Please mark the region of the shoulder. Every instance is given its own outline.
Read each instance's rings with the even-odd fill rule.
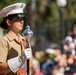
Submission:
[[[72,45],[70,46],[75,47],[75,44],[73,43],[70,44]]]
[[[21,40],[25,40],[25,37],[19,34],[18,34],[21,39]]]
[[[1,37],[0,38],[0,42],[4,40],[5,40],[5,35]]]
[[[4,36],[0,37],[0,43],[6,43],[7,42],[7,38],[5,34]]]

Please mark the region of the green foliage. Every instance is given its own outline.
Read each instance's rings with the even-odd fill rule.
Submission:
[[[16,0],[11,1],[13,0],[0,0],[0,9],[2,9],[4,7],[16,2]]]
[[[44,60],[44,53],[42,53],[40,58],[39,61],[39,62],[43,62]],[[50,59],[54,59],[55,57],[55,55],[53,54],[49,54],[50,58]]]
[[[32,10],[31,3],[32,0],[12,0],[14,1],[10,0],[0,0],[0,9],[4,7],[13,3],[20,2],[25,2],[27,6],[26,5],[26,9],[25,14],[27,15],[28,19],[26,22],[27,25],[28,22],[28,20],[31,27],[34,32],[34,34],[36,41],[35,39],[35,44],[34,48],[38,49],[41,48],[40,41],[41,41],[43,40],[39,37],[44,36],[46,40],[45,41],[46,44],[47,40],[51,43],[52,42],[58,42],[58,44],[61,40],[61,34],[60,29],[61,31],[60,20],[60,15],[59,11],[60,7],[57,6],[56,1],[57,0],[36,0],[36,6],[35,8],[37,9]],[[64,13],[63,17],[64,15],[65,29],[66,31],[64,32],[68,32],[64,35],[68,35],[68,34],[70,31],[72,24],[73,21],[76,17],[76,0],[67,0],[67,4],[64,8]],[[21,30],[20,35],[22,32]],[[44,33],[43,35],[41,34]]]

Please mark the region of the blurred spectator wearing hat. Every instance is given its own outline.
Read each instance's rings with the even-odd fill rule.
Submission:
[[[31,48],[26,48],[24,51],[22,45],[22,43],[21,45],[22,40],[26,40],[19,34],[19,31],[21,31],[23,27],[24,23],[25,16],[24,15],[23,11],[26,5],[25,3],[16,3],[11,5],[10,5],[6,7],[1,10],[0,11],[0,17],[4,18],[3,19],[0,25],[0,27],[6,30],[7,30],[7,32],[4,36],[0,38],[0,75],[24,75],[24,74],[26,71],[26,66],[25,62],[26,60],[31,58],[32,53],[31,52]],[[24,71],[23,72],[23,74],[20,74],[21,71],[20,70]]]
[[[61,49],[59,47],[55,47],[52,49],[48,48],[47,50],[46,48],[46,52],[50,54],[54,54],[55,56],[53,60],[50,61],[53,61],[53,64],[51,68],[50,69],[50,73],[51,71],[50,75],[57,75],[59,74],[64,75],[65,70],[64,69],[66,65],[66,56],[61,53]],[[59,68],[53,69],[51,69],[55,66]],[[63,61],[63,59],[64,59],[64,60]],[[48,71],[47,70],[47,72],[48,72]],[[53,74],[51,74],[51,73],[52,73]]]
[[[63,45],[64,51],[65,53],[69,51],[70,52],[74,55],[75,55],[75,43],[74,45],[73,40],[71,36],[66,36],[65,38],[65,42],[64,47]]]
[[[44,74],[45,75],[51,75],[52,71],[52,67],[56,64],[55,63],[50,57],[49,53],[45,52],[44,55],[44,61],[42,65],[42,70]]]
[[[74,72],[75,74],[75,62],[74,58],[75,54],[75,43],[74,45],[73,40],[71,36],[66,36],[65,39],[65,43],[63,47],[65,52],[67,62],[65,63],[67,64],[65,68],[65,75],[73,75]]]

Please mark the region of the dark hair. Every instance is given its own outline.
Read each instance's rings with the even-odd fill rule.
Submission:
[[[8,17],[4,17],[3,20],[0,25],[1,28],[7,30],[8,28],[6,21],[7,19],[12,20]]]
[[[11,22],[12,18],[16,18],[21,17],[25,18],[24,14],[22,13],[17,13],[19,14],[14,14],[8,15],[8,16],[3,18],[3,20],[0,25],[0,27],[6,30],[8,29],[8,25],[7,25],[6,21],[8,18]]]
[[[49,58],[50,58],[49,53],[45,52],[44,55],[44,57]]]
[[[76,26],[76,19],[75,19],[72,24],[71,30],[73,31],[74,26]]]

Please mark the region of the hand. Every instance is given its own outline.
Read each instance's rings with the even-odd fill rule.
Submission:
[[[11,71],[15,73],[15,71],[16,73],[18,69],[24,64],[26,60],[31,58],[32,54],[32,53],[30,48],[28,48],[24,50],[21,56],[18,56],[14,58],[8,60],[7,62],[9,67]]]
[[[24,52],[26,59],[30,59],[32,55],[31,50],[32,49],[28,48],[24,50]]]

